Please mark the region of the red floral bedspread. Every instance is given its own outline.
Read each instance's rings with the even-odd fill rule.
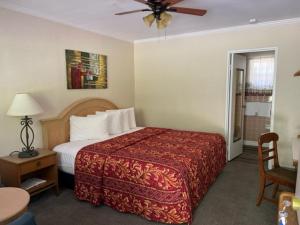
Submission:
[[[75,195],[81,200],[89,201],[93,206],[103,203],[123,212],[129,212],[141,215],[150,220],[173,224],[192,223],[192,211],[203,197],[224,167],[226,162],[224,137],[217,134],[174,130],[158,128],[145,128],[141,130],[105,141],[87,146],[80,150],[76,156],[75,169]]]

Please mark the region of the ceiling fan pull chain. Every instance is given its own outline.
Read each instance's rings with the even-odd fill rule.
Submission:
[[[165,28],[164,32],[165,30],[165,42],[167,39],[167,28]]]

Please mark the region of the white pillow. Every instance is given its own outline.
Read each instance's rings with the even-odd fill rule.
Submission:
[[[128,109],[120,109],[116,110],[108,110],[105,112],[114,112],[119,111],[121,114],[121,121],[122,131],[125,132],[130,130],[130,110]]]
[[[135,112],[133,107],[127,109],[125,109],[129,111],[129,125],[130,129],[136,128],[136,127]]]
[[[120,112],[121,110],[122,118],[122,126],[123,132],[129,131],[130,129],[130,114],[129,110],[125,109],[121,109]]]
[[[105,112],[96,111],[96,115],[107,115],[108,117],[108,130],[109,134],[113,135],[115,134],[119,134],[123,132],[122,123],[122,113],[118,110],[109,110]]]
[[[109,136],[108,129],[108,116],[106,115],[98,115],[100,116],[86,117],[70,116],[70,141],[88,140],[93,139],[101,139],[106,138]]]

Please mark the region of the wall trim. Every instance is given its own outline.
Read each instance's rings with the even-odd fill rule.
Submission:
[[[295,18],[281,20],[271,21],[254,24],[250,24],[237,26],[234,26],[222,28],[207,30],[195,32],[186,33],[174,35],[169,35],[162,37],[149,38],[145,39],[134,40],[134,44],[149,42],[161,41],[175,39],[179,39],[188,37],[203,36],[213,34],[224,33],[233,31],[237,31],[250,29],[254,28],[267,27],[277,26],[300,23],[300,16]]]

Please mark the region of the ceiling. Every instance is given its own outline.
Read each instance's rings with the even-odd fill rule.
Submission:
[[[150,13],[144,12],[119,16],[113,14],[119,12],[145,8],[145,5],[131,0],[32,0],[0,0],[0,7],[18,11],[76,27],[121,39],[130,41],[151,38],[165,35],[165,31],[158,31],[154,25],[152,28],[147,28],[143,23],[142,17]],[[249,19],[255,18],[260,22],[265,22],[300,17],[300,0],[186,0],[176,5],[177,6],[199,8],[207,9],[208,13],[202,17],[183,14],[172,13],[173,17],[172,22],[166,30],[166,35],[173,35],[215,29],[249,24]]]

